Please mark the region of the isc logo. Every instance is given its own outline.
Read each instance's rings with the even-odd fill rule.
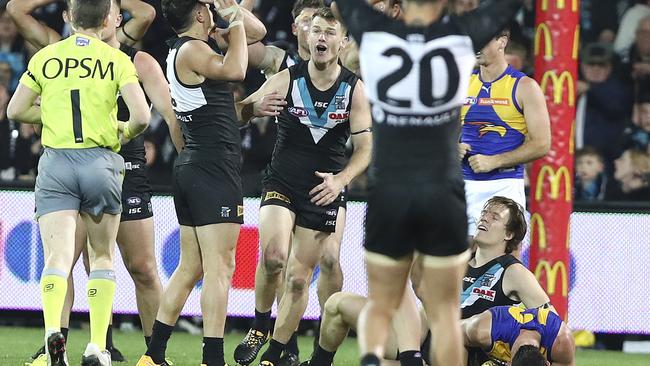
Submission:
[[[329,102],[325,102],[318,101],[314,102],[314,107],[319,108],[327,108],[329,104]]]
[[[142,208],[141,207],[138,207],[134,208],[130,208],[128,211],[129,214],[134,214],[141,213]]]

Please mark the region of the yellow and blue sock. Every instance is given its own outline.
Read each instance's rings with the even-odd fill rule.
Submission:
[[[106,337],[108,328],[112,314],[112,308],[116,285],[115,280],[115,275],[113,270],[96,270],[90,272],[87,287],[88,301],[90,313],[91,338],[90,342],[96,344],[102,352],[106,347]]]

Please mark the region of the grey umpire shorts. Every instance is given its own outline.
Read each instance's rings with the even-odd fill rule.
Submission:
[[[49,213],[64,210],[75,210],[97,216],[102,213],[115,214],[121,214],[121,193],[124,174],[124,160],[120,155],[108,149],[98,147],[79,149],[60,149],[46,148],[38,164],[38,173],[35,186],[36,218]]]

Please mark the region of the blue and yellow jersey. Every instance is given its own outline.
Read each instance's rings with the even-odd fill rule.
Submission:
[[[516,306],[499,306],[488,309],[492,315],[491,335],[492,343],[491,347],[487,352],[488,356],[497,360],[505,362],[511,361],[512,356],[511,349],[521,330],[530,330],[538,332],[541,336],[540,345],[540,349],[543,355],[552,363],[551,350],[562,324],[560,317],[549,309],[526,309]]]
[[[461,109],[461,117],[462,125],[461,142],[469,144],[471,148],[462,163],[464,179],[469,180],[490,180],[508,178],[523,178],[524,169],[523,165],[495,170],[487,173],[474,173],[468,163],[468,157],[475,154],[488,155],[495,155],[514,150],[523,144],[527,131],[523,111],[516,101],[516,91],[518,83],[525,74],[516,70],[509,65],[502,75],[492,82],[482,82],[479,70],[475,71],[471,77],[468,95]]]

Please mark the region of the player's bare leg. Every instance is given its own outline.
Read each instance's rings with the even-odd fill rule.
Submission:
[[[384,255],[366,251],[366,260],[368,279],[369,300],[359,317],[358,328],[360,350],[363,364],[369,360],[374,360],[378,363],[385,353],[385,344],[388,338],[392,319],[401,302],[407,281],[412,260],[412,255],[396,260]]]
[[[285,290],[280,303],[272,339],[269,348],[262,356],[262,362],[269,361],[273,364],[278,364],[282,352],[298,325],[307,306],[309,295],[309,286],[315,266],[320,258],[324,244],[332,234],[296,226],[294,233],[294,238],[287,266],[287,273],[285,281]]]
[[[154,224],[152,217],[140,220],[124,221],[120,223],[117,239],[123,261],[135,284],[137,306],[145,338],[150,337],[162,293],[162,288],[158,274],[154,249]]]
[[[235,361],[246,366],[255,360],[260,350],[269,338],[271,327],[271,320],[270,315],[273,303],[277,299],[279,304],[283,291],[283,281],[292,238],[292,232],[295,220],[295,214],[287,208],[275,205],[269,205],[260,207],[259,218],[259,227],[261,255],[256,268],[255,279],[255,318],[252,326],[245,337],[236,348],[234,352]]]
[[[221,365],[225,364],[224,360],[223,341],[225,322],[227,314],[228,296],[232,278],[235,268],[235,251],[240,229],[240,224],[232,223],[222,223],[197,227],[196,231],[201,252],[203,274],[203,285],[201,291],[201,306],[203,317],[203,364],[210,365]]]
[[[330,296],[342,290],[343,282],[343,274],[340,263],[340,251],[345,227],[346,217],[346,208],[340,207],[338,211],[336,226],[336,231],[328,237],[319,260],[320,274],[318,280],[318,298],[321,311],[323,311],[326,302]]]
[[[462,277],[465,272],[468,257],[467,252],[459,255],[447,257],[437,257],[420,255],[416,258],[415,265],[420,268],[421,278],[419,282],[423,303],[427,316],[429,327],[432,333],[431,353],[431,360],[433,365],[452,365],[457,366],[462,365],[462,350],[463,346],[461,334],[460,321],[461,314],[459,305],[462,281]]]
[[[190,226],[180,225],[180,244],[181,248],[179,264],[170,279],[163,293],[158,310],[152,333],[152,337],[146,352],[138,364],[146,365],[152,363],[161,365],[165,361],[165,353],[168,341],[174,326],[186,301],[197,282],[202,278],[203,274],[201,263],[202,259],[196,229]]]

